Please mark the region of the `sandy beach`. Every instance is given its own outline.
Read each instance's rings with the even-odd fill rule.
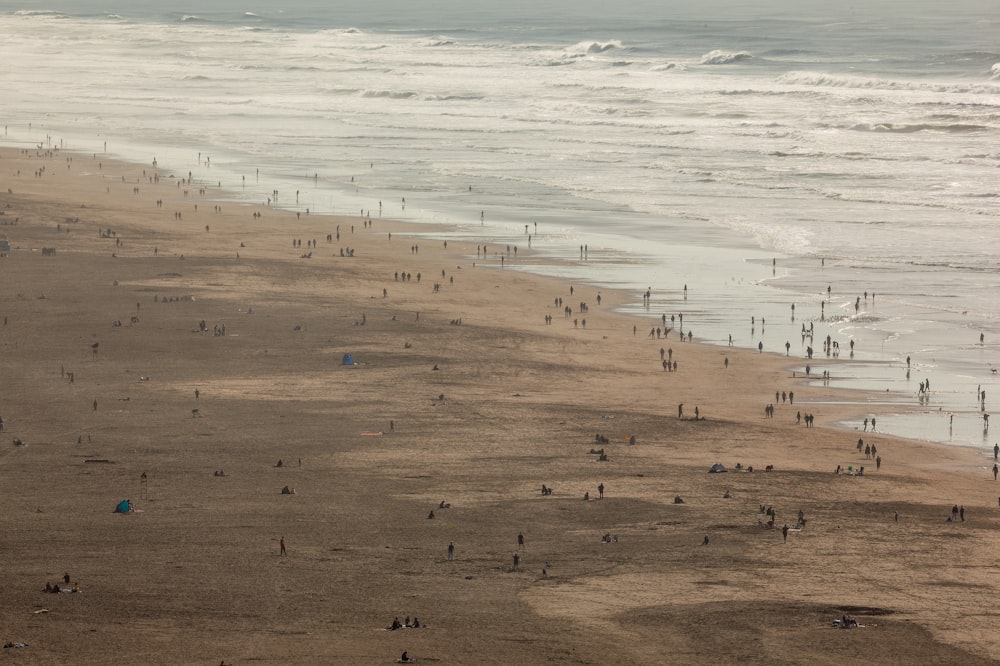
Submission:
[[[507,256],[506,248],[430,240],[433,228],[376,219],[322,217],[221,202],[213,183],[185,182],[183,174],[73,153],[3,149],[0,153],[0,238],[11,245],[0,259],[0,418],[0,476],[5,504],[0,523],[0,637],[5,664],[388,664],[407,654],[420,662],[456,664],[993,663],[1000,658],[1000,638],[994,635],[999,484],[984,453],[831,427],[855,416],[837,388],[803,382],[805,359],[719,347],[649,335],[649,319],[617,314],[614,307],[636,296],[508,269],[531,261],[529,249]],[[46,583],[64,585],[65,573],[79,593],[45,594]],[[388,630],[394,619],[419,618],[421,627]],[[878,462],[857,449],[858,437],[877,448]],[[863,627],[833,628],[847,614]],[[133,513],[113,513],[122,500],[131,500]],[[665,371],[660,349],[678,366]],[[774,508],[774,529],[760,508]],[[716,462],[730,471],[708,474]]]

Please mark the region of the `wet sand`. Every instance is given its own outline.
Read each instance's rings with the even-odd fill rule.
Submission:
[[[860,433],[884,458],[880,470],[855,449],[858,433],[829,425],[856,417],[856,402],[836,388],[803,382],[797,359],[648,336],[649,322],[612,311],[635,296],[583,286],[500,267],[499,258],[477,260],[475,244],[428,240],[426,230],[388,221],[310,216],[226,203],[218,213],[212,188],[142,166],[99,162],[89,156],[0,150],[0,234],[13,248],[0,262],[0,412],[5,422],[0,458],[5,507],[0,523],[2,640],[28,643],[0,654],[19,663],[393,663],[404,650],[423,663],[990,663],[1000,655],[993,625],[999,487],[982,452]],[[805,514],[806,527],[787,535],[758,526],[760,505],[774,507],[779,527]],[[44,594],[66,572],[81,586],[80,594]],[[763,416],[776,391],[795,391],[795,404],[777,403],[773,420]],[[838,631],[830,623],[847,612],[869,627]],[[419,617],[423,628],[386,631],[393,618]],[[663,371],[659,348],[672,349],[678,372]],[[755,471],[707,474],[714,462]],[[866,467],[864,476],[834,475],[836,466]],[[518,532],[526,537],[517,572],[512,568]],[[796,412],[816,414],[816,428],[796,424]],[[966,521],[946,522],[954,504],[964,506]],[[131,499],[135,513],[113,514],[122,499]]]

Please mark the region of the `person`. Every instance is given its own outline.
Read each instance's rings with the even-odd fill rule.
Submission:
[[[434,519],[435,517],[434,511],[432,509],[427,517],[429,519]]]
[[[517,539],[519,549],[524,548],[524,537],[523,533],[519,532]]]
[[[994,457],[996,461],[1000,455],[1000,443],[995,443],[994,450]]]
[[[418,618],[414,617],[413,619],[412,628],[420,628],[421,626]]]
[[[449,543],[447,551],[447,557],[448,561],[454,561],[455,548],[453,543]]]
[[[401,656],[400,658],[400,662],[407,663],[411,661],[411,659],[409,656],[407,651],[404,651]]]
[[[789,526],[785,523],[782,528],[783,540],[785,542],[787,542],[787,537],[789,530]]]
[[[513,571],[517,571],[519,566],[520,560],[520,556],[516,551],[513,555]]]
[[[996,462],[993,466],[993,471],[994,479],[996,482],[998,475],[999,472],[1000,474],[1000,467]]]
[[[604,495],[604,486],[602,482],[598,487],[599,495],[599,499],[603,499]]]
[[[960,519],[963,523],[965,520],[965,512],[964,505],[962,505],[959,511]]]
[[[394,619],[390,626],[390,631],[394,631],[402,628],[403,625],[400,622],[397,615]]]
[[[706,533],[704,536],[702,545],[708,545],[709,543],[709,535]]]
[[[64,578],[64,583],[69,584],[71,580],[71,578],[67,571],[64,575],[63,580]]]
[[[287,554],[285,541],[283,535],[280,540],[280,555],[284,556],[285,555]]]

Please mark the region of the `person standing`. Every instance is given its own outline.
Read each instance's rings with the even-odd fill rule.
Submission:
[[[448,561],[454,561],[455,548],[453,543],[449,543],[447,551],[447,557]]]
[[[283,556],[287,555],[286,548],[285,540],[283,535],[280,540],[280,555]]]
[[[785,523],[782,529],[783,539],[784,542],[787,542],[787,537],[789,530],[789,526]]]
[[[524,536],[522,532],[519,532],[517,539],[518,547],[519,550],[524,548],[525,543],[524,540]]]
[[[599,495],[599,499],[603,499],[604,495],[604,486],[602,482],[598,487]]]

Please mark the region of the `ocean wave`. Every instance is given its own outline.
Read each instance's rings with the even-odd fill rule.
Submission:
[[[407,99],[410,98],[415,97],[417,93],[410,91],[398,91],[376,90],[367,90],[362,93],[362,97],[371,98]]]
[[[58,12],[53,10],[34,10],[20,9],[12,13],[17,16],[66,16],[62,12]]]
[[[451,46],[455,44],[455,41],[442,37],[435,38],[432,38],[419,41],[418,46],[431,48],[438,47]]]
[[[671,63],[660,64],[662,65],[656,65],[650,68],[650,71],[656,72],[667,71],[683,71],[686,69],[683,64],[670,62]]]
[[[986,131],[990,128],[985,126],[965,123],[937,124],[926,123],[906,124],[880,123],[873,124],[869,123],[859,123],[849,127],[853,131],[872,132],[899,133],[904,134],[926,131],[961,134]]]
[[[1000,79],[1000,63],[996,63],[991,66],[990,75],[992,79]]]
[[[818,72],[802,71],[804,72],[791,72],[778,77],[777,82],[782,84],[855,89],[922,91],[945,93],[969,93],[994,95],[1000,93],[1000,88],[994,85],[982,83],[936,83],[860,77],[856,76],[834,75]]]
[[[180,19],[181,22],[198,22],[205,20],[201,17],[196,15],[182,15]]]
[[[622,43],[616,39],[604,42],[592,41],[586,41],[580,42],[573,46],[565,49],[566,53],[579,57],[580,56],[591,55],[603,53],[613,50],[622,48]]]
[[[422,98],[426,101],[474,101],[484,99],[486,98],[482,95],[472,94],[453,94],[449,95],[427,95]]]
[[[704,65],[719,65],[730,64],[753,58],[752,54],[745,51],[733,52],[729,52],[718,50],[714,50],[702,56],[700,63]]]

